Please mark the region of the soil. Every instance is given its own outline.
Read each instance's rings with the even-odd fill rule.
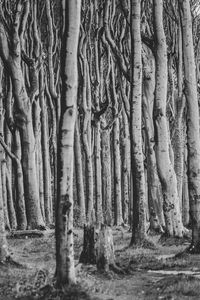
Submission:
[[[146,248],[138,247],[129,247],[131,235],[129,231],[122,228],[115,228],[113,231],[115,250],[116,262],[123,272],[116,273],[112,271],[105,273],[99,273],[94,265],[86,265],[80,264],[78,260],[82,249],[83,239],[83,230],[79,229],[75,230],[74,238],[75,240],[75,260],[77,279],[77,285],[67,290],[57,291],[54,286],[55,258],[55,246],[54,231],[50,230],[45,232],[44,236],[38,237],[9,238],[8,242],[12,260],[0,265],[0,299],[4,300],[21,299],[19,300],[52,299],[59,300],[63,299],[82,300],[80,299],[103,300],[138,300],[145,299],[149,300],[164,299],[200,299],[199,293],[200,287],[200,259],[199,255],[180,254],[190,243],[190,239],[162,239],[159,241],[160,236],[151,236],[151,243],[147,243]],[[177,257],[174,256],[179,253]]]

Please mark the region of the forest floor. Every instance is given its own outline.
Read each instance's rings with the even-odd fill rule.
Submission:
[[[182,252],[190,243],[190,239],[163,239],[159,241],[159,236],[152,236],[151,239],[154,243],[156,247],[149,247],[147,243],[146,248],[134,247],[129,247],[131,233],[123,228],[113,229],[115,249],[116,261],[124,271],[124,274],[117,274],[111,271],[108,273],[98,273],[95,265],[84,265],[77,262],[82,249],[83,237],[83,230],[75,230],[75,261],[78,285],[66,291],[55,291],[53,279],[55,268],[55,247],[54,232],[51,230],[44,232],[44,236],[39,238],[9,238],[8,242],[13,261],[8,262],[0,265],[0,300],[10,300],[14,299],[27,300],[43,299],[48,300],[52,299],[59,300],[80,300],[84,299],[97,300],[139,300],[144,299],[151,300],[178,299],[182,300],[187,299],[200,299],[200,256],[184,254],[177,256],[174,255]]]

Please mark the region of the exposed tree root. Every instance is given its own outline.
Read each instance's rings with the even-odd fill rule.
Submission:
[[[114,263],[109,265],[109,270],[113,271],[114,273],[119,274],[125,275],[127,272],[122,268],[118,266]]]
[[[7,256],[5,261],[1,262],[0,261],[0,266],[4,266],[8,267],[6,266],[11,266],[16,267],[21,269],[25,269],[28,268],[24,265],[14,260],[11,256]]]

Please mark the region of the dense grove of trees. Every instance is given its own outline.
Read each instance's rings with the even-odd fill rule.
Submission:
[[[144,243],[148,238],[148,234],[152,232],[182,238],[192,228],[192,243],[188,251],[195,253],[200,253],[200,147],[199,124],[199,93],[200,75],[199,62],[200,12],[198,1],[180,0],[90,0],[46,1],[32,0],[0,0],[0,165],[0,261],[6,260],[8,253],[5,235],[6,231],[51,228],[56,224],[57,279],[60,284],[75,282],[73,255],[73,226],[82,226],[87,224],[100,228],[101,224],[120,226],[127,225],[132,229],[131,244]]]

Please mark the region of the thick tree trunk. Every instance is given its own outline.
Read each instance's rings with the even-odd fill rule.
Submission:
[[[21,129],[22,151],[22,165],[24,180],[24,186],[25,198],[27,217],[28,229],[40,228],[44,228],[44,222],[42,216],[40,207],[39,190],[37,179],[36,165],[35,158],[35,145],[34,140],[35,142],[32,124],[32,118],[31,109],[29,109],[26,120],[23,125]]]
[[[95,264],[96,262],[96,249],[95,251],[96,236],[95,229],[93,225],[84,225],[84,234],[83,249],[80,256],[80,260],[79,258],[80,263],[89,264]]]
[[[62,40],[61,65],[63,66],[62,71],[62,81],[61,114],[59,129],[58,152],[58,195],[56,213],[56,277],[58,286],[65,286],[76,282],[74,263],[73,230],[73,164],[74,166],[73,157],[74,134],[76,115],[77,96],[78,86],[77,53],[79,33],[80,21],[81,0],[69,0],[66,4],[66,13],[64,21],[65,31]]]
[[[97,254],[96,257],[97,269],[101,271],[103,270],[107,272],[109,271],[110,266],[115,266],[114,244],[113,239],[112,231],[111,227],[105,226],[107,225],[102,225],[100,230],[99,233],[98,239],[96,245],[96,250]]]
[[[131,3],[131,70],[131,89],[130,112],[130,129],[131,151],[131,170],[132,174],[133,194],[133,212],[132,231],[132,235],[131,244],[137,243],[141,241],[146,238],[146,219],[145,206],[146,200],[144,166],[143,158],[142,139],[142,72],[141,49],[140,17],[141,11],[141,5],[140,0],[132,0]]]
[[[166,230],[166,234],[173,236],[173,235],[181,237],[183,233],[183,227],[181,217],[179,201],[177,189],[177,182],[175,173],[170,159],[169,146],[168,125],[167,127],[166,110],[167,88],[168,77],[167,76],[167,51],[165,35],[163,25],[163,1],[157,1],[153,0],[155,26],[156,46],[156,79],[155,102],[154,113],[155,131],[156,153],[157,163],[159,176],[161,181],[164,199],[164,210]]]
[[[161,232],[165,225],[163,210],[163,202],[162,191],[160,182],[157,171],[157,165],[155,152],[154,148],[155,146],[153,118],[154,95],[155,91],[155,59],[150,49],[143,45],[143,67],[144,71],[143,78],[143,95],[142,99],[143,113],[145,127],[147,148],[147,164],[148,192],[148,196],[150,219],[150,229],[157,230],[161,230]]]
[[[184,66],[185,84],[185,92],[187,107],[187,134],[188,156],[188,179],[189,189],[190,211],[192,227],[192,242],[190,248],[191,252],[196,252],[200,253],[200,146],[199,123],[199,111],[197,91],[196,74],[195,69],[194,50],[193,46],[192,23],[190,5],[190,0],[179,0],[180,10],[180,14],[182,27],[183,49]]]

